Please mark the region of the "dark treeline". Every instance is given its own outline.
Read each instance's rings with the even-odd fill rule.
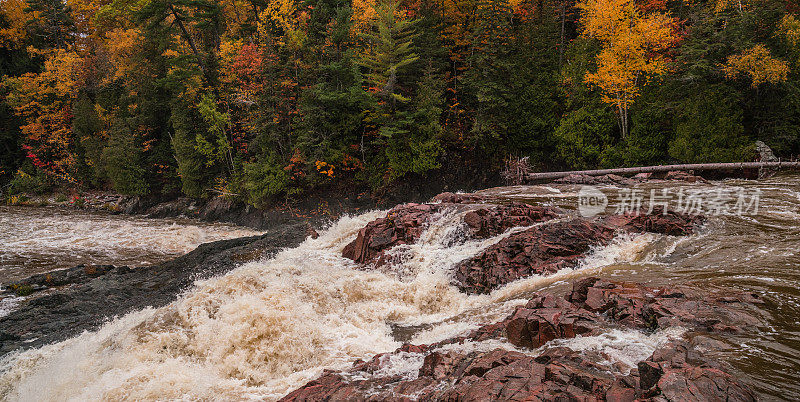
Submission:
[[[589,0],[583,1],[463,0],[0,0],[0,173],[9,193],[43,191],[49,188],[110,189],[127,194],[183,194],[193,197],[227,196],[259,206],[276,197],[297,196],[334,184],[381,191],[407,181],[423,182],[459,159],[466,169],[500,170],[508,158],[528,157],[535,169],[590,168],[678,162],[720,162],[750,160],[755,139],[766,142],[781,157],[798,152],[800,128],[800,21],[794,1],[760,0]]]

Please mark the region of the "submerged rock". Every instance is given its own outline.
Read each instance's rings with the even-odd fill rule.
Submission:
[[[654,208],[652,212],[648,214],[631,214],[611,215],[604,219],[604,223],[613,227],[626,231],[636,233],[643,233],[647,232],[677,236],[682,236],[691,234],[696,232],[705,221],[705,217],[701,215],[693,215],[678,213],[671,211],[664,212],[663,209]]]

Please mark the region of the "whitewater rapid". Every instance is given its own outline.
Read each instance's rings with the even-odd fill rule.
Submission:
[[[202,222],[185,218],[155,219],[134,216],[116,215],[95,212],[54,208],[0,206],[0,282],[6,282],[57,269],[69,268],[81,264],[104,264],[140,266],[162,262],[191,251],[201,244],[226,239],[258,235],[264,232],[228,224]]]
[[[484,241],[468,239],[461,218],[462,211],[446,210],[435,219],[416,244],[393,248],[396,264],[377,270],[368,270],[341,256],[342,250],[368,222],[386,214],[384,210],[342,218],[314,239],[310,238],[296,248],[284,250],[272,258],[246,263],[226,275],[202,281],[166,307],[139,311],[111,320],[99,329],[59,343],[6,356],[0,363],[0,400],[151,400],[156,399],[275,400],[319,375],[325,369],[346,369],[357,359],[367,359],[379,353],[395,350],[403,343],[392,332],[397,328],[421,328],[413,332],[408,342],[418,344],[435,342],[468,332],[482,324],[498,321],[527,300],[530,292],[600,271],[606,266],[623,261],[631,263],[660,254],[653,245],[664,238],[649,234],[618,237],[611,245],[596,250],[575,269],[565,269],[547,277],[532,276],[510,284],[488,295],[466,295],[450,284],[453,265],[475,255],[521,227]],[[620,359],[633,361],[656,348],[662,338],[620,333],[598,338],[573,340],[575,347],[623,349]],[[412,376],[422,357],[410,355],[391,367]],[[457,346],[478,348],[497,347],[495,343]],[[635,346],[627,346],[626,337],[637,337]]]

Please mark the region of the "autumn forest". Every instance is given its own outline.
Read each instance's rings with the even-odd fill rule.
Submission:
[[[800,15],[800,5],[790,0],[253,0],[0,0],[0,184],[6,194],[61,188],[112,190],[124,194],[180,194],[200,198],[224,195],[260,207],[274,198],[295,197],[335,184],[379,192],[403,182],[433,180],[444,168],[499,172],[510,158],[528,157],[533,170],[629,166],[675,162],[725,162],[751,160],[756,139],[765,143],[786,159],[800,152]]]

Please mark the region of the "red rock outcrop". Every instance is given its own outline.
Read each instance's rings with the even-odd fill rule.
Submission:
[[[419,237],[433,214],[441,209],[440,205],[430,204],[412,204],[401,205],[390,210],[386,217],[374,220],[359,231],[356,239],[345,247],[343,251],[343,256],[359,263],[367,263],[376,260],[386,250],[397,245],[414,243]]]
[[[725,371],[724,366],[704,358],[695,340],[675,340],[657,348],[651,356],[626,369],[609,367],[607,363],[595,361],[591,356],[565,347],[546,347],[549,340],[602,332],[615,327],[651,328],[652,324],[669,326],[676,325],[698,331],[718,331],[729,325],[743,325],[753,319],[742,307],[760,300],[748,294],[725,295],[688,295],[684,291],[649,288],[637,284],[608,282],[594,277],[573,283],[573,291],[565,297],[537,295],[504,321],[481,328],[465,338],[458,338],[432,345],[406,345],[392,353],[378,355],[368,361],[358,361],[346,372],[329,371],[286,396],[283,400],[375,400],[509,400],[542,401],[575,400],[587,401],[684,400],[755,401],[755,396],[750,390]],[[488,352],[441,348],[447,344],[502,336],[508,333],[508,340],[523,348],[545,347],[531,354],[497,348]],[[423,359],[418,371],[390,375],[382,369],[392,364],[389,356]],[[750,318],[727,321],[737,315]],[[666,321],[648,319],[660,315]],[[708,325],[710,320],[722,325]]]
[[[642,182],[679,181],[683,181],[693,183],[699,182],[706,183],[707,180],[690,172],[684,171],[668,171],[670,172],[640,173],[630,177],[625,177],[613,174],[609,174],[598,176],[591,176],[583,174],[573,174],[554,180],[553,183],[558,184],[585,185],[613,184],[624,185],[631,185]]]
[[[443,202],[439,204],[407,204],[396,207],[389,211],[386,217],[375,220],[359,231],[356,239],[344,248],[343,256],[359,263],[368,263],[382,260],[383,252],[398,245],[415,243],[434,214],[449,206],[472,200],[471,194],[460,194],[444,193],[436,197]],[[556,208],[528,205],[521,202],[488,206],[468,212],[464,216],[464,220],[470,230],[470,236],[481,238],[495,236],[513,227],[530,225],[559,217],[560,213]]]
[[[615,231],[612,227],[583,219],[576,219],[564,222],[556,222],[534,227],[524,231],[512,234],[474,257],[462,262],[455,267],[455,285],[467,293],[488,293],[498,287],[521,278],[533,275],[551,274],[563,268],[573,266],[595,246],[610,243]]]
[[[707,180],[699,176],[695,175],[691,172],[683,171],[668,171],[664,176],[664,180],[671,180],[684,181],[692,183],[698,182],[707,183]]]
[[[604,219],[605,224],[630,232],[639,233],[647,232],[679,236],[693,234],[705,221],[705,217],[701,215],[691,215],[678,213],[671,211],[664,213],[662,208],[654,208],[651,214],[627,214],[611,215]]]
[[[525,306],[519,307],[503,322],[509,342],[520,347],[536,348],[554,339],[565,339],[584,334],[597,335],[610,326],[649,331],[677,326],[708,332],[736,331],[749,326],[758,325],[762,320],[747,311],[747,306],[763,302],[756,296],[746,293],[720,295],[711,293],[700,295],[687,295],[688,290],[646,287],[636,283],[612,282],[593,277],[574,282],[572,292],[563,299],[550,295],[533,297]]]
[[[464,222],[468,225],[473,236],[479,238],[486,238],[498,235],[513,227],[529,226],[541,222],[557,218],[562,215],[557,209],[549,207],[531,205],[522,203],[512,202],[512,203],[499,205],[492,207],[475,210],[468,212],[464,215]]]
[[[454,284],[467,293],[488,293],[498,287],[527,276],[551,274],[563,268],[574,266],[595,247],[609,244],[617,230],[639,233],[650,232],[674,235],[685,235],[693,233],[703,221],[702,216],[680,214],[673,212],[664,213],[658,208],[650,214],[631,214],[610,216],[601,221],[578,218],[567,221],[546,222],[564,216],[557,208],[512,202],[507,204],[489,205],[470,210],[464,214],[463,219],[472,238],[487,238],[499,235],[514,227],[530,226],[539,223],[545,223],[520,232],[511,234],[474,257],[462,262],[455,267]],[[378,267],[391,260],[385,252],[393,247],[416,242],[434,215],[446,208],[458,205],[446,201],[459,202],[471,195],[446,193],[439,196],[443,202],[439,204],[407,204],[396,207],[389,211],[386,217],[376,219],[360,230],[355,240],[344,248],[343,256],[361,264],[377,262]]]
[[[479,203],[485,201],[485,197],[477,194],[469,193],[459,193],[445,192],[434,196],[431,200],[432,202],[436,202],[448,204],[466,204]]]
[[[527,276],[552,274],[563,268],[573,267],[591,251],[593,247],[606,245],[612,240],[617,230],[639,233],[648,232],[675,235],[685,235],[693,233],[703,221],[702,216],[693,216],[671,212],[664,214],[657,210],[651,215],[636,215],[632,214],[611,216],[600,222],[578,218],[568,221],[549,222],[508,236],[474,257],[460,263],[455,267],[454,284],[466,293],[488,293],[501,286]]]

